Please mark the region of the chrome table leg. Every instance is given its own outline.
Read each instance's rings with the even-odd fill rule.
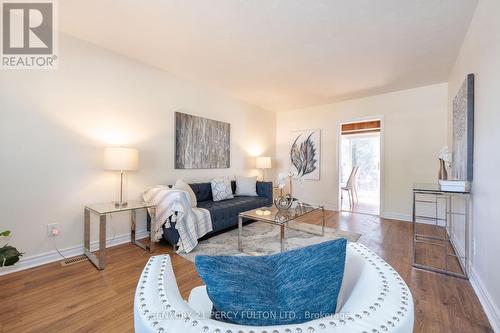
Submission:
[[[321,207],[322,213],[322,236],[326,235],[325,234],[325,211],[324,207]]]
[[[90,245],[90,210],[85,207],[84,214],[84,254],[94,265],[98,270],[102,270],[105,268],[106,262],[106,214],[99,215],[99,258],[95,257],[97,256],[91,252]]]
[[[281,252],[284,252],[285,250],[285,224],[281,224],[280,227],[280,236]]]
[[[140,241],[137,241],[136,236],[136,211],[134,210],[131,211],[131,242],[135,245],[151,253],[154,251],[155,244],[154,240],[155,230],[155,226],[154,224],[156,211],[155,208],[150,208],[151,217],[150,232],[150,243],[149,245],[141,243]]]
[[[101,214],[103,215],[100,215],[99,238],[99,259],[98,268],[101,270],[105,268],[106,262],[106,222],[107,218],[106,214]]]
[[[239,215],[238,222],[238,249],[241,253],[243,251],[242,244],[242,223],[243,218],[240,216]]]

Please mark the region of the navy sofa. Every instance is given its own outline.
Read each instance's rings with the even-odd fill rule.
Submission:
[[[258,196],[236,196],[232,199],[214,202],[212,196],[211,183],[196,183],[190,185],[197,198],[197,207],[209,210],[211,217],[213,230],[206,235],[209,236],[232,227],[237,226],[238,222],[238,214],[245,211],[273,205],[272,192],[272,182],[257,182],[256,187]],[[171,244],[175,246],[178,242],[179,238],[178,232],[175,228],[175,223],[171,221],[169,229],[163,226],[163,238]],[[236,181],[231,182],[233,194],[235,193],[236,187]],[[149,228],[150,218],[148,213],[148,230]]]

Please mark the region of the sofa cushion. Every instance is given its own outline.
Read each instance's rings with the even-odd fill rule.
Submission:
[[[302,323],[317,318],[332,314],[336,311],[337,300],[343,277],[345,262],[347,241],[343,238],[268,256],[197,256],[195,262],[197,270],[207,287],[207,293],[214,306],[215,312],[215,317],[238,324],[260,326]]]
[[[248,177],[236,176],[236,190],[235,195],[240,196],[258,196],[256,189],[257,177]]]
[[[197,202],[208,201],[213,201],[211,189],[211,183],[197,183],[189,184],[196,196]],[[256,185],[257,194],[261,197],[266,197],[271,205],[272,203],[272,182],[264,182],[258,181]],[[236,181],[231,181],[232,192],[235,193],[236,189]]]
[[[212,201],[199,202],[198,208],[204,208],[210,211],[214,231],[218,231],[228,227],[237,225],[238,214],[245,211],[269,205],[268,204],[267,199],[260,197],[252,197],[240,196],[229,200],[219,201],[216,202]]]
[[[265,206],[267,202],[266,198],[258,197],[239,196],[232,199],[220,201],[205,201],[199,203],[198,208],[204,208],[210,211],[214,211],[225,210],[231,211],[231,215],[237,215],[241,212],[248,210]]]
[[[205,201],[213,201],[211,189],[211,184],[209,183],[192,183],[194,184],[189,184],[191,187],[196,196],[197,202],[199,203]]]
[[[175,189],[185,191],[188,193],[191,205],[191,207],[197,207],[197,199],[195,194],[190,185],[185,182],[184,180],[180,179],[178,179],[173,187]]]
[[[227,177],[223,177],[225,178],[216,179],[212,179],[211,182],[211,186],[213,201],[220,201],[234,198],[231,183]]]

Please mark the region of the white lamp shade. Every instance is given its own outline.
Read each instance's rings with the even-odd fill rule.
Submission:
[[[256,162],[256,168],[261,169],[268,169],[272,168],[271,157],[257,157]]]
[[[133,171],[138,169],[139,159],[139,154],[137,149],[131,148],[113,147],[105,148],[104,155],[104,169],[108,170],[123,171]]]

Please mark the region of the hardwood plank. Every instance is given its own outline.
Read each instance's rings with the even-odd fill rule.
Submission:
[[[107,252],[108,262],[105,271],[97,271],[89,261],[65,267],[55,263],[0,277],[0,332],[133,332],[133,298],[137,280],[150,255],[131,243],[111,248]],[[415,303],[415,332],[493,332],[477,297],[468,281],[416,269],[411,266],[413,224],[366,215],[326,211],[327,226],[362,234],[359,241],[375,251],[398,271],[412,290]],[[182,296],[187,298],[192,288],[202,284],[193,264],[172,252],[170,246],[160,242],[154,254],[171,254],[177,282]],[[310,214],[301,220],[307,223],[320,224],[320,214]]]

